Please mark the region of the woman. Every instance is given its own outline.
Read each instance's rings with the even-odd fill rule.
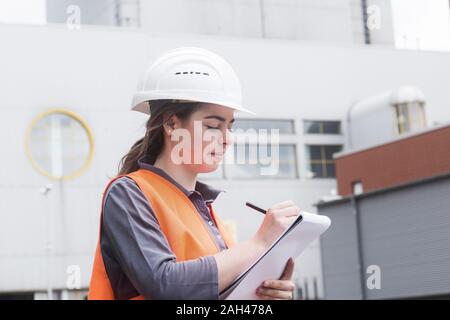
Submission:
[[[300,211],[291,200],[273,205],[268,211],[259,229],[251,239],[240,243],[234,243],[218,216],[213,211],[212,204],[221,191],[197,180],[197,174],[216,170],[231,142],[230,132],[234,119],[234,111],[249,111],[241,106],[240,85],[230,65],[216,54],[200,48],[180,48],[168,52],[157,60],[144,75],[133,101],[133,109],[150,114],[144,137],[135,143],[122,160],[119,175],[110,181],[105,190],[102,202],[100,237],[95,257],[89,295],[89,299],[218,299],[221,292],[266,249],[296,218]],[[280,279],[266,279],[254,293],[261,299],[292,299],[294,286],[291,280],[294,264],[290,258]]]

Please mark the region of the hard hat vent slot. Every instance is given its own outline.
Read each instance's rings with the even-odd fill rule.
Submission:
[[[188,74],[202,74],[208,76],[209,76],[209,73],[201,72],[187,71],[183,71],[185,72],[176,72],[175,75]]]

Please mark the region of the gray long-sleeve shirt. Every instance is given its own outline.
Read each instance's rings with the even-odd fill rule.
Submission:
[[[146,299],[218,299],[218,273],[215,257],[207,256],[192,260],[176,262],[176,257],[162,231],[151,206],[143,193],[132,179],[127,177],[121,177],[112,183],[106,192],[104,204],[100,243],[103,260],[116,299],[128,299],[142,294]],[[214,201],[221,191],[198,181],[194,191],[187,190],[162,170],[146,163],[144,159],[139,159],[139,168],[149,170],[162,176],[177,187],[188,196],[205,221],[210,232],[221,250],[227,248],[213,219],[206,203]]]

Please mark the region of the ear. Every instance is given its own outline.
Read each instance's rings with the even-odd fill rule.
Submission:
[[[177,128],[179,127],[179,119],[175,116],[177,115],[171,115],[171,116],[164,120],[164,125],[163,125],[165,132],[169,135]]]

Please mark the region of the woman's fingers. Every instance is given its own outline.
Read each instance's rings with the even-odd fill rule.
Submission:
[[[269,247],[299,216],[300,210],[293,202],[289,200],[277,204],[270,208],[267,212],[262,223],[255,236],[254,241],[265,247]]]
[[[297,218],[295,216],[293,217],[288,217],[284,218],[281,220],[283,227],[283,229],[287,229],[291,224],[295,222]]]
[[[286,200],[288,201],[284,201],[276,204],[271,207],[271,209],[282,209],[287,207],[294,206],[294,202],[291,200]]]
[[[274,297],[265,295],[257,292],[258,297],[262,300],[286,300],[284,299],[276,298]]]
[[[290,280],[292,277],[294,269],[294,261],[291,256],[287,262],[287,263],[283,272],[280,278],[280,280]]]
[[[295,289],[295,284],[291,280],[293,274],[294,268],[294,262],[291,257],[287,262],[284,270],[279,280],[268,280],[264,281],[262,285],[257,289],[256,293],[264,300],[269,299],[279,299],[288,300],[293,299],[293,293]]]
[[[267,287],[263,286],[265,287],[260,287],[258,288],[256,293],[263,298],[276,299],[291,300],[293,297],[293,289],[287,290],[278,289],[273,287]],[[291,287],[290,284],[281,284],[277,283],[274,287],[282,287],[284,288]],[[286,281],[278,280],[276,281],[280,282],[284,282]]]
[[[279,216],[289,217],[292,216],[298,216],[300,213],[300,208],[296,206],[290,206],[280,209],[274,209],[276,210],[271,209],[274,213],[275,214]]]
[[[294,283],[292,281],[288,280],[267,280],[263,282],[262,286],[260,286],[260,288],[264,288],[280,290],[281,291],[293,291],[295,287]]]

